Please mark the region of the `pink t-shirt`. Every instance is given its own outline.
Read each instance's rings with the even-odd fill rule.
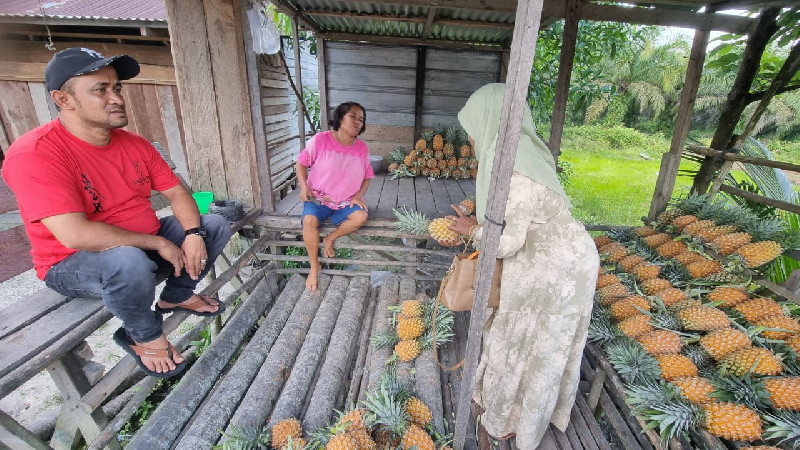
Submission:
[[[348,203],[359,190],[364,180],[373,178],[374,174],[370,162],[369,152],[365,143],[357,139],[351,146],[340,145],[329,130],[317,134],[309,140],[305,149],[301,151],[298,157],[298,162],[310,169],[307,182],[314,196],[326,205],[336,209],[340,208],[343,203]]]

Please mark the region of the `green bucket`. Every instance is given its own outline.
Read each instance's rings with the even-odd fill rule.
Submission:
[[[209,207],[210,203],[214,200],[214,196],[213,192],[203,191],[192,193],[192,196],[195,201],[201,214],[207,214]]]

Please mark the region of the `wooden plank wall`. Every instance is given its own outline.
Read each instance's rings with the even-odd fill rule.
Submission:
[[[297,121],[294,115],[291,100],[294,94],[278,55],[258,55],[258,61],[261,89],[262,107],[266,132],[270,169],[270,176],[274,187],[278,187],[293,174],[294,166],[300,151],[299,142],[297,134]]]
[[[141,83],[142,76],[123,84],[123,95],[126,99],[129,124],[125,129],[138,134],[151,141],[159,141],[168,152],[178,173],[185,179],[189,179],[180,105],[175,85],[171,52],[165,47],[78,42],[69,44],[96,49],[105,55],[128,54],[139,60],[143,70],[148,67],[158,67],[152,72],[164,75],[157,80]],[[54,54],[38,42],[0,40],[0,129],[0,134],[8,139],[0,139],[0,148],[4,153],[10,144],[26,132],[57,117],[57,112],[44,86],[44,68]],[[63,51],[67,44],[57,42],[58,49]],[[24,71],[11,67],[24,65]]]

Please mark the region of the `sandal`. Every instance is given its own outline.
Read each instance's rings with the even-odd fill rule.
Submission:
[[[156,372],[148,369],[141,359],[141,356],[162,357],[166,357],[173,358],[171,346],[164,349],[153,349],[147,348],[137,345],[124,328],[120,328],[113,334],[113,340],[134,358],[139,366],[147,375],[159,378],[168,378],[176,375],[184,370],[187,364],[187,361],[177,364],[175,369],[165,372]]]
[[[155,311],[162,314],[165,314],[177,311],[185,311],[198,316],[215,317],[221,315],[226,309],[225,304],[212,296],[201,295],[198,300],[192,302],[181,306],[176,306],[169,308],[162,308],[156,302]],[[198,309],[205,306],[218,306],[217,311],[198,311]],[[212,304],[210,300],[216,301],[217,305]]]

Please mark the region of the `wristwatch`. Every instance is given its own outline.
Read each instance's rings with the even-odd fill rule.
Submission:
[[[188,236],[194,234],[198,235],[202,237],[206,237],[206,229],[203,227],[197,227],[186,230],[185,231],[185,235]]]

